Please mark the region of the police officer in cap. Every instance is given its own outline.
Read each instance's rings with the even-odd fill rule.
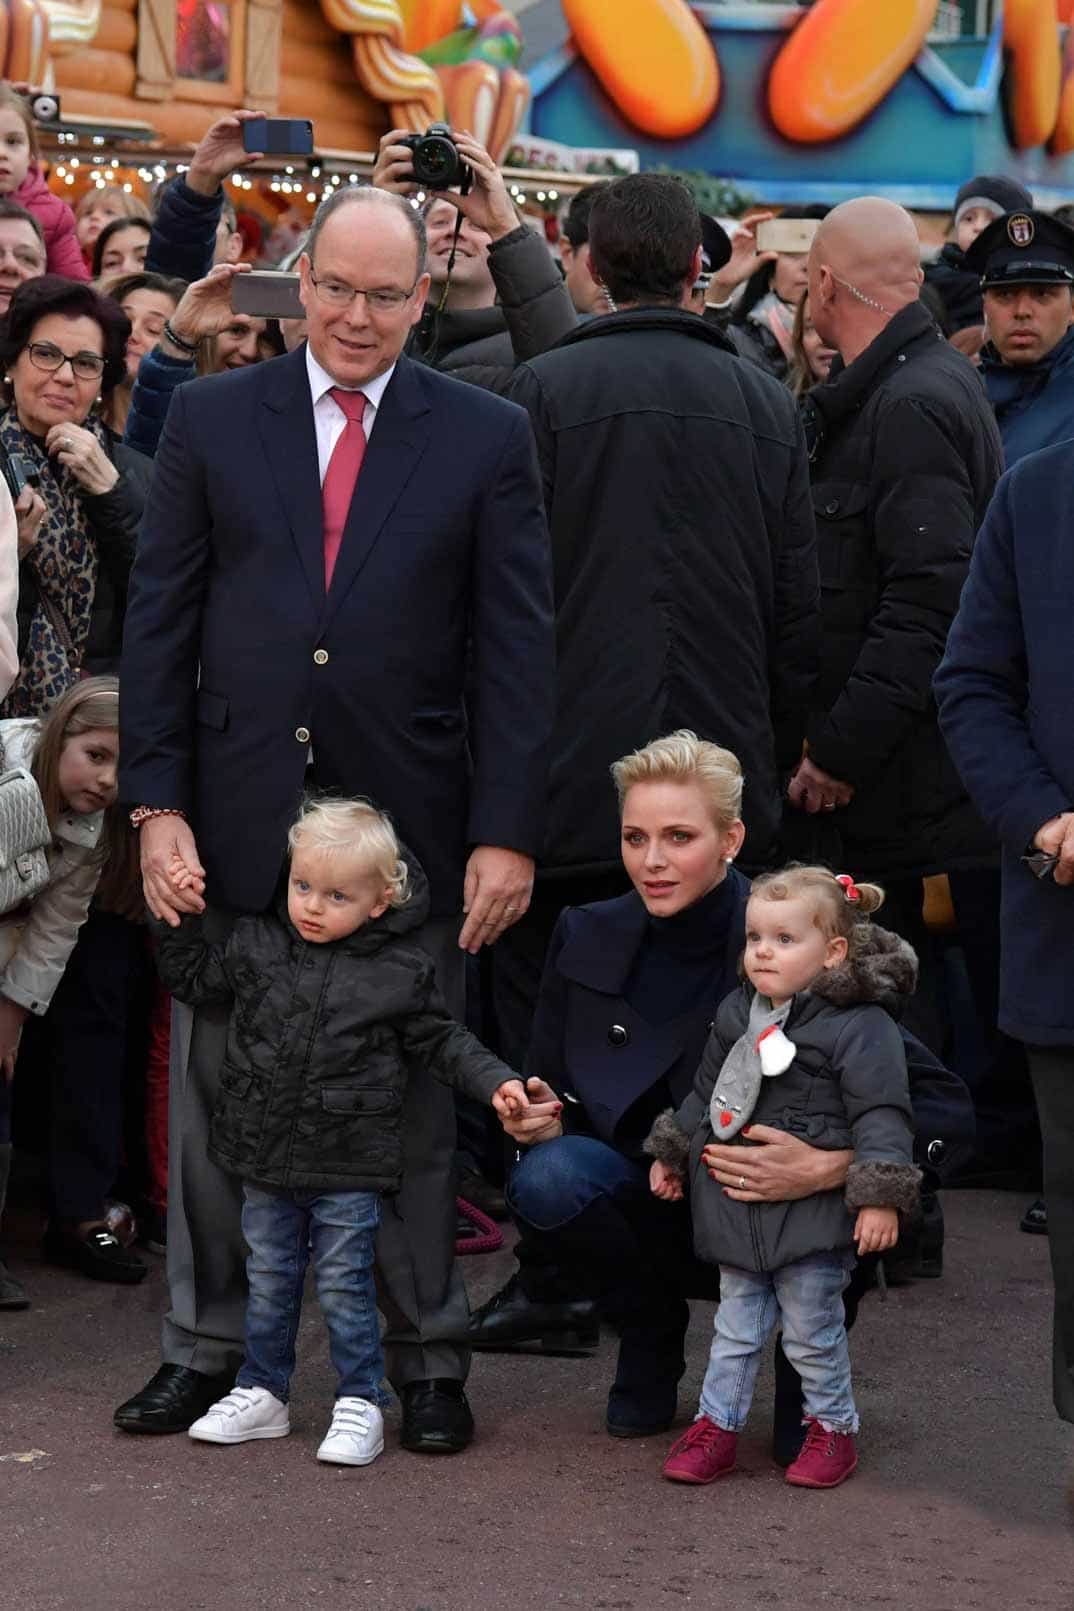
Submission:
[[[987,341],[980,357],[985,386],[996,413],[1008,467],[1027,454],[1074,436],[1074,231],[1046,213],[1029,209],[1004,214],[980,234],[966,255],[967,264],[981,275]]]

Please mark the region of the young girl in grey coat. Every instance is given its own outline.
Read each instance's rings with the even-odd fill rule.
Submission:
[[[920,1173],[912,1163],[913,1132],[905,1054],[894,1016],[916,984],[916,957],[904,941],[867,921],[883,900],[883,891],[818,867],[796,866],[755,881],[747,908],[743,988],[723,1001],[690,1095],[678,1110],[658,1117],[645,1148],[653,1155],[650,1188],[665,1201],[682,1197],[688,1171],[697,1254],[720,1267],[720,1301],[699,1415],[664,1463],[664,1476],[685,1483],[708,1483],[734,1469],[738,1433],[746,1422],[764,1343],[780,1321],[784,1351],[802,1379],[808,1434],[785,1480],[801,1487],[834,1487],[855,1470],[858,1417],[852,1393],[842,1296],[858,1253],[882,1253],[898,1241],[898,1212],[914,1209]],[[789,1202],[741,1202],[726,1195],[709,1177],[701,1155],[711,1141],[748,1143],[748,1126],[752,1120],[794,1133],[818,1148],[854,1150],[845,1188]]]

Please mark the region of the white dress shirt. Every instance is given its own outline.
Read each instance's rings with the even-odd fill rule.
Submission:
[[[319,363],[307,342],[306,359],[312,401],[316,435],[320,478],[322,486],[333,451],[346,423],[346,416],[329,393],[332,388],[341,385]],[[344,387],[340,389],[364,392],[366,400],[363,417],[363,427],[368,444],[370,439],[384,394],[394,372],[394,363],[387,371],[359,387]]]

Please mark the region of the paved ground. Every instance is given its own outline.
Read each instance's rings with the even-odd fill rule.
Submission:
[[[480,1439],[466,1455],[449,1460],[414,1457],[393,1446],[365,1472],[317,1466],[313,1455],[329,1415],[331,1380],[315,1303],[303,1326],[290,1439],[229,1449],[113,1433],[110,1409],[156,1367],[156,1322],[163,1291],[159,1261],[142,1289],[119,1291],[39,1267],[30,1254],[12,1263],[34,1292],[32,1311],[0,1318],[0,1608],[21,1611],[268,1611],[319,1606],[350,1611],[537,1611],[568,1606],[597,1611],[659,1611],[693,1605],[731,1611],[887,1607],[901,1611],[1070,1610],[1074,1603],[1074,1544],[1067,1495],[1074,1464],[1074,1435],[1050,1410],[1048,1350],[1050,1295],[1046,1243],[1016,1233],[1017,1199],[982,1192],[948,1197],[947,1276],[867,1300],[854,1337],[856,1384],[865,1425],[859,1471],[842,1490],[818,1494],[788,1488],[767,1457],[771,1381],[763,1380],[737,1474],[707,1490],[676,1489],[658,1476],[668,1438],[617,1443],[602,1431],[602,1411],[614,1353],[610,1338],[593,1361],[483,1356],[470,1377]],[[690,1340],[690,1367],[680,1399],[684,1421],[692,1411],[707,1350],[710,1310],[697,1305]],[[466,1260],[478,1299],[498,1284],[509,1263],[502,1255]]]

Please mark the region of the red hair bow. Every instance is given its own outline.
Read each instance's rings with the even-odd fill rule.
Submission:
[[[861,894],[852,877],[848,874],[836,875],[836,881],[842,886],[845,897],[851,903],[860,902]]]

